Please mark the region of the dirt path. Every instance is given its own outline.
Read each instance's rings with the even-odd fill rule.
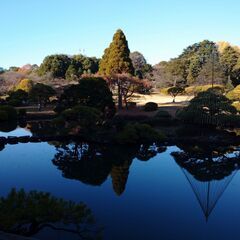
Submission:
[[[148,102],[154,102],[158,104],[160,106],[164,106],[162,105],[168,104],[166,105],[172,104],[173,100],[171,96],[162,95],[161,93],[153,93],[149,95],[142,95],[138,94],[133,97],[132,97],[131,101],[138,103],[137,104],[137,105],[141,106],[147,103]],[[194,96],[189,96],[185,95],[187,96],[177,96],[176,99],[176,103],[187,104],[193,97]]]

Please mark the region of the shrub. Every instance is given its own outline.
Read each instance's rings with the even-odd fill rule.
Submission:
[[[93,128],[101,122],[101,115],[100,111],[96,109],[91,107],[81,106],[77,106],[71,109],[68,109],[63,112],[62,112],[61,116],[67,121],[75,122],[75,123],[80,125],[83,128],[89,128],[89,129]]]
[[[144,107],[144,111],[151,112],[152,111],[156,111],[158,108],[158,104],[153,102],[150,102],[146,103]]]
[[[1,112],[5,112],[6,113],[8,117],[7,120],[9,121],[16,120],[17,118],[17,112],[13,107],[6,105],[5,106],[1,106],[0,109]]]
[[[169,112],[163,110],[159,110],[155,116],[156,118],[167,119],[171,119],[172,117],[169,113]]]
[[[159,111],[158,111],[156,115],[155,115],[153,119],[156,124],[168,124],[173,120],[171,115],[166,111],[161,110]]]
[[[40,83],[36,83],[32,88],[29,93],[29,96],[32,101],[38,103],[45,103],[49,102],[49,98],[55,95],[56,93],[54,89],[51,86]]]
[[[128,144],[147,143],[154,143],[152,142],[163,140],[163,135],[158,132],[150,126],[146,124],[140,124],[136,123],[138,124],[129,124],[124,127],[123,130],[118,133],[115,139],[118,143],[123,144]]]
[[[52,123],[57,126],[64,126],[65,125],[65,121],[63,117],[61,116],[58,117],[52,120]]]
[[[8,101],[8,105],[15,107],[17,107],[21,106],[21,104],[22,102],[17,99],[12,99]]]
[[[8,121],[8,116],[7,112],[3,111],[0,110],[0,122],[3,122]]]
[[[65,110],[67,108],[62,104],[57,104],[53,110],[55,110],[53,111],[59,114]]]
[[[18,116],[21,117],[25,117],[27,113],[26,109],[19,109],[18,112]]]
[[[150,119],[150,117],[143,115],[115,115],[111,121],[109,122],[111,126],[113,126],[117,128],[117,129],[121,129],[126,125],[129,123],[144,123],[149,121]]]
[[[92,107],[97,109],[103,113],[104,113],[105,117],[108,118],[112,117],[115,113],[115,105],[114,103],[112,94],[107,83],[103,78],[97,77],[83,77],[79,82],[79,84],[75,85],[73,85],[65,89],[63,94],[61,96],[61,100],[67,107],[71,107],[75,106],[79,104],[83,106]]]
[[[23,90],[20,89],[16,91],[10,93],[8,98],[7,99],[9,105],[17,107],[22,105],[22,104],[28,100],[28,93]]]
[[[236,109],[231,105],[231,101],[218,91],[210,89],[208,91],[199,93],[195,98],[191,100],[190,104],[176,115],[183,121],[189,123],[198,124],[206,126],[213,126],[217,127],[228,126],[236,124],[236,119],[238,118]]]

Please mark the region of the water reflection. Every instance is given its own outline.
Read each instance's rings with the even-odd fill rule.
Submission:
[[[52,161],[62,172],[64,177],[71,179],[75,179],[87,184],[95,186],[99,186],[104,183],[109,176],[111,176],[113,189],[119,197],[125,190],[128,178],[130,166],[135,158],[146,161],[150,159],[158,153],[166,150],[166,148],[160,148],[152,146],[148,146],[134,147],[129,148],[114,145],[110,146],[102,146],[91,144],[82,143],[60,144],[54,143],[56,146],[56,153]]]
[[[232,180],[239,169],[240,165],[240,154],[238,150],[233,147],[216,147],[214,148],[208,145],[191,145],[183,146],[182,144],[181,149],[184,151],[174,152],[172,153],[177,163],[180,167],[189,183],[200,205],[207,220],[214,209],[217,203],[223,194],[226,190]]]
[[[86,184],[97,186],[102,184],[107,178],[111,169],[111,162],[103,156],[104,155],[98,151],[100,151],[97,146],[80,143],[73,144],[56,146],[56,152],[54,159],[52,160],[53,164],[57,166],[59,170],[61,170],[65,178],[74,179],[78,180]]]
[[[227,234],[231,234],[232,230],[237,227],[237,213],[240,207],[236,204],[240,197],[238,189],[235,185],[239,185],[240,178],[236,174],[239,168],[239,152],[237,148],[194,144],[178,144],[178,146],[162,147],[154,145],[148,146],[128,147],[99,145],[77,142],[73,143],[65,142],[51,142],[47,143],[34,143],[14,145],[6,145],[1,155],[0,179],[2,183],[1,192],[2,197],[14,186],[19,189],[23,187],[27,190],[35,189],[48,192],[76,202],[83,200],[91,207],[99,223],[106,227],[104,231],[105,239],[128,239],[129,235],[134,239],[165,239],[176,239],[179,234],[179,239],[192,239],[197,233],[197,239],[204,239],[201,234],[206,226],[206,234],[210,235],[214,230],[215,234],[211,239],[221,239],[222,234],[226,240]],[[35,236],[39,239],[60,239],[58,236],[52,237],[46,229]],[[207,219],[211,216],[211,221],[206,225],[201,216],[202,212],[197,204],[199,203]],[[230,230],[219,229],[224,225],[229,223]],[[195,223],[190,230],[188,226],[194,219]],[[168,155],[174,151],[175,160]],[[63,178],[74,179],[78,181],[67,181]],[[171,235],[173,224],[175,234]],[[214,209],[217,203],[220,208]],[[234,185],[229,183],[234,179]],[[224,198],[219,201],[224,192]],[[158,154],[167,150],[164,154]],[[62,237],[61,239],[72,239]],[[231,239],[235,239],[230,235]]]

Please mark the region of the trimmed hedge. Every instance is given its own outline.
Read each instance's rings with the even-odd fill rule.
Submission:
[[[0,111],[2,116],[0,121],[15,121],[17,118],[18,117],[17,112],[12,106],[4,105],[6,106],[0,106]]]
[[[0,110],[0,122],[3,122],[8,121],[8,116],[7,112],[3,111]]]
[[[144,107],[144,111],[149,112],[158,110],[158,104],[154,102],[150,102],[146,103]]]
[[[127,124],[123,129],[123,130],[118,133],[115,138],[115,141],[120,144],[133,144],[148,143],[152,143],[156,141],[160,141],[164,139],[164,136],[149,125],[136,123],[137,124]]]

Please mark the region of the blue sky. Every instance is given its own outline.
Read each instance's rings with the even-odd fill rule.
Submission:
[[[228,41],[235,45],[240,45],[240,19],[239,14],[240,0],[120,0],[15,0],[2,0],[0,4],[0,20],[1,24],[0,45],[0,66],[4,67],[15,66],[21,66],[27,63],[32,63],[40,64],[46,55],[59,53],[72,54],[83,53],[87,55],[101,57],[104,50],[109,44],[115,31],[119,28],[125,31],[131,51],[137,50],[143,53],[147,60],[153,64],[172,58],[181,53],[182,49],[191,44],[206,39],[217,41]]]

